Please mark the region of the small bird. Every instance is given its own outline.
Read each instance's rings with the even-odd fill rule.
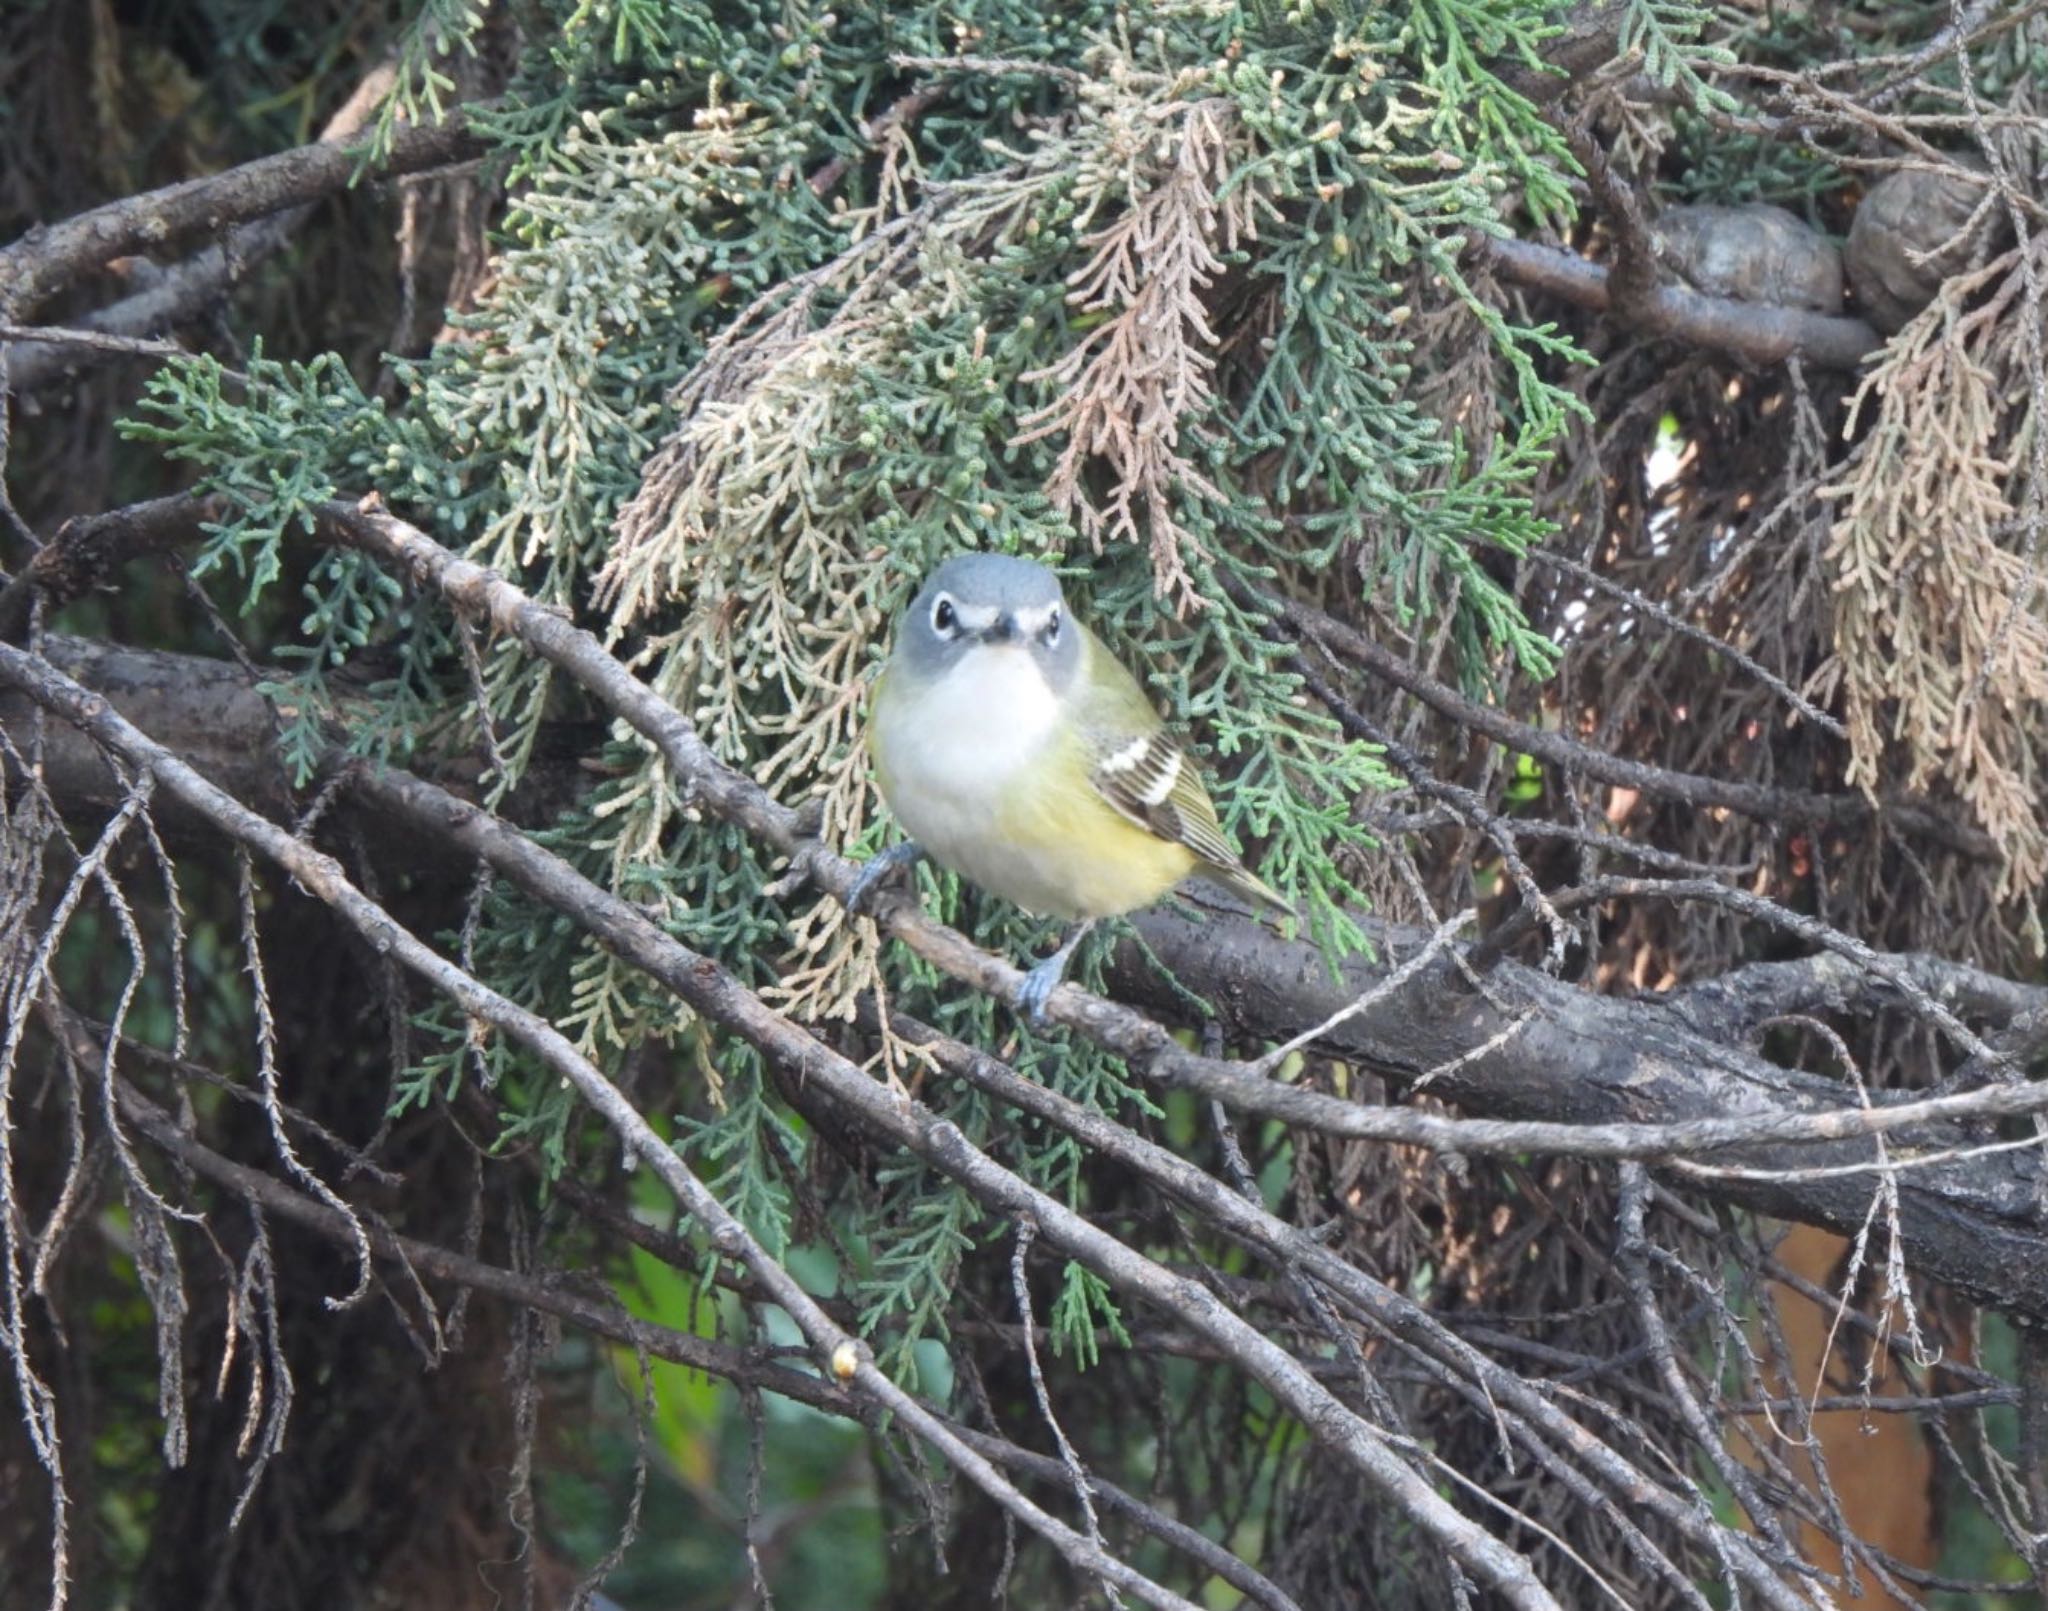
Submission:
[[[1077,921],[1054,953],[1028,973],[1018,1004],[1037,1023],[1078,942],[1095,921],[1152,904],[1191,873],[1200,873],[1242,894],[1291,912],[1288,902],[1250,872],[1224,836],[1202,779],[1132,676],[1068,609],[1059,580],[1047,567],[1018,557],[971,553],[949,559],[933,572],[899,624],[892,654],[872,699],[867,741],[883,797],[910,837],[867,863],[848,901],[856,912],[882,877],[925,856],[1030,912]]]

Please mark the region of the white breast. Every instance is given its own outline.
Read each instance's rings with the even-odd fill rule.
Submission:
[[[905,829],[941,862],[971,872],[981,857],[975,854],[993,832],[996,807],[1021,773],[1036,765],[1056,727],[1059,706],[1031,654],[1021,647],[982,645],[972,649],[945,675],[917,693],[879,739],[881,770],[889,782],[889,804]]]

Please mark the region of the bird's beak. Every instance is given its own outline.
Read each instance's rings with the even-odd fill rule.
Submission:
[[[981,641],[987,644],[1000,646],[1017,641],[1022,637],[1014,614],[1005,612],[997,615],[981,635]]]

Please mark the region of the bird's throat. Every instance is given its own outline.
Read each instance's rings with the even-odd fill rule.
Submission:
[[[951,865],[945,852],[991,834],[1007,801],[1033,780],[1057,738],[1060,712],[1056,697],[1030,652],[1022,647],[980,645],[963,654],[942,676],[906,695],[906,703],[881,731],[878,758],[893,810],[908,831]]]

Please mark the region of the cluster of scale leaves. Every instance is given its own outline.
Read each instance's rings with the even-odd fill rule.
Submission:
[[[1349,819],[1356,794],[1383,781],[1377,760],[1311,707],[1235,583],[1273,576],[1324,593],[1338,567],[1409,619],[1447,630],[1469,681],[1553,659],[1473,553],[1540,537],[1524,490],[1570,406],[1557,378],[1576,355],[1550,330],[1515,324],[1473,292],[1457,266],[1468,232],[1568,216],[1567,159],[1540,113],[1495,74],[1535,60],[1555,8],[1522,0],[1415,0],[1410,4],[1124,6],[972,0],[941,8],[745,0],[537,0],[511,92],[471,115],[496,143],[513,185],[489,291],[384,409],[335,363],[280,365],[257,354],[236,379],[200,358],[163,370],[131,429],[196,462],[237,504],[205,556],[251,598],[268,584],[311,503],[369,493],[635,652],[651,681],[693,710],[717,750],[796,801],[821,777],[858,778],[858,706],[843,684],[870,669],[917,577],[942,555],[978,545],[1065,562],[1082,607],[1217,766],[1223,816],[1334,952],[1360,944],[1346,859],[1371,849]],[[1076,310],[1069,290],[1108,226],[1161,182],[1184,108],[1219,106],[1232,157],[1216,200],[1253,226],[1211,243],[1233,295],[1275,311],[1172,425],[1192,473],[1163,510],[1184,590],[1161,598],[1161,553],[1112,529],[1099,555],[1047,487],[1064,446],[1046,376],[1106,316]],[[695,1061],[717,1098],[681,1122],[681,1144],[772,1247],[790,1243],[790,1206],[774,1153],[801,1162],[802,1128],[775,1110],[753,1052],[697,1025],[562,920],[496,890],[467,949],[474,966],[613,1065],[653,1037]],[[776,898],[758,846],[691,813],[643,747],[621,734],[604,760],[614,780],[548,841],[756,986],[775,987],[812,897]],[[306,761],[340,713],[370,749],[402,755],[472,698],[449,630],[348,559],[314,575],[290,687]],[[957,1261],[984,1230],[964,1195],[911,1166],[876,1181],[860,1248],[866,1320],[908,1344],[942,1323]],[[691,429],[690,453],[723,455],[707,516],[637,578],[634,610],[606,612],[599,582],[653,458]],[[1402,334],[1419,294],[1457,306],[1480,334],[1497,387],[1485,439],[1468,439],[1408,396],[1433,359]],[[445,1050],[417,1069],[407,1101],[478,1076],[558,1165],[581,1145],[565,1093],[439,1019]],[[510,784],[565,695],[509,641],[487,651],[484,684]],[[972,1041],[1020,1034],[995,1005],[891,953],[894,1000]],[[1021,1066],[1080,1099],[1129,1113],[1146,1105],[1112,1058],[1021,1035]],[[430,109],[478,16],[470,5],[434,0],[405,59],[404,104]],[[1013,953],[1045,940],[1043,928],[938,876],[926,889],[937,910]],[[377,711],[343,710],[322,679],[355,646],[393,641],[403,667]],[[1024,1174],[1076,1203],[1086,1190],[1073,1144],[1022,1130],[1001,1143]],[[745,354],[746,321],[775,321],[796,348],[824,333],[807,369],[757,354],[727,388],[688,389],[707,363]],[[864,125],[936,73],[947,88],[878,156]],[[863,784],[833,827],[865,850],[886,832]],[[1072,1281],[1057,1313],[1080,1347],[1108,1298]],[[975,1138],[998,1130],[975,1098],[926,1089]],[[802,657],[835,642],[830,689]],[[944,70],[901,60],[958,55],[985,65]]]

